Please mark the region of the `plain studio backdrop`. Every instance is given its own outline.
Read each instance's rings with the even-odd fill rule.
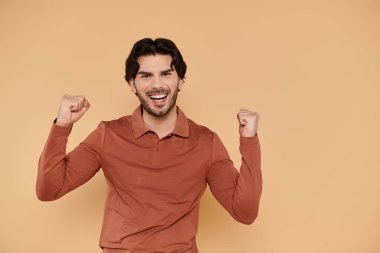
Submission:
[[[380,0],[266,1],[96,1],[92,0],[48,1],[0,0],[0,94],[1,118],[0,253],[101,253],[98,245],[107,185],[101,170],[86,184],[56,201],[43,203],[36,198],[35,189],[38,159],[48,135],[52,122],[57,115],[61,98],[64,94],[85,95],[93,106],[74,127],[66,149],[72,150],[103,120],[111,120],[131,113],[139,103],[124,80],[124,63],[134,42],[145,37],[168,37],[176,43],[188,65],[186,83],[179,94],[178,103],[188,117],[218,133],[230,153],[235,165],[239,168],[240,160],[236,113],[241,107],[260,112],[258,133],[261,141],[264,186],[259,216],[253,225],[243,225],[233,220],[207,190],[201,202],[199,233],[197,239],[200,253],[376,253],[380,252],[380,157],[379,152],[380,64]]]

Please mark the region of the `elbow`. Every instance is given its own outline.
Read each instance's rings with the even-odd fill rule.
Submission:
[[[60,197],[56,194],[52,194],[44,189],[39,187],[37,184],[36,189],[36,195],[38,200],[43,201],[52,201],[57,199]]]
[[[50,196],[42,192],[37,190],[36,193],[36,197],[37,195],[38,200],[46,202],[44,201],[52,201],[56,199],[54,198],[53,198]]]
[[[260,204],[261,188],[260,191],[260,195],[256,195],[256,196],[253,200],[249,201],[244,201],[240,202],[241,204],[233,209],[235,214],[235,219],[239,222],[243,224],[250,225],[257,219],[259,211]]]
[[[39,196],[38,194],[37,196],[38,200],[39,200],[43,202],[53,201],[51,199]]]
[[[43,177],[39,175],[38,174],[37,180],[35,186],[35,192],[38,200],[43,201],[52,201],[57,199],[60,197],[61,191],[57,189],[53,186],[47,182],[47,180]]]
[[[256,219],[257,219],[258,215],[257,212],[256,214],[251,216],[247,219],[242,222],[242,223],[246,225],[250,225],[253,224]]]
[[[233,208],[233,209],[232,213],[231,213],[235,220],[241,223],[246,225],[250,225],[257,219],[259,210],[259,205],[257,204],[255,205],[251,205],[247,206],[244,208],[240,207],[239,209],[237,208]]]
[[[243,216],[245,217],[236,218],[237,221],[241,223],[246,225],[250,225],[253,224],[256,219],[257,219],[258,215],[258,211],[256,209],[255,211],[250,213],[250,214]]]
[[[43,201],[50,201],[50,199],[48,195],[44,189],[43,190],[42,184],[39,179],[38,177],[37,180],[35,187],[35,192],[38,200]]]

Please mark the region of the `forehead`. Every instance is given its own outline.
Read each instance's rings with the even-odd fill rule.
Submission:
[[[140,67],[139,71],[143,71],[152,72],[166,70],[171,68],[172,57],[169,55],[165,55],[157,54],[155,55],[151,55],[141,56],[137,59],[137,63],[138,61]]]

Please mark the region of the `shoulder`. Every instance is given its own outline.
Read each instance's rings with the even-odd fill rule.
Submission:
[[[106,128],[111,130],[115,130],[123,127],[127,127],[131,125],[131,115],[126,115],[115,119],[107,120],[102,120],[99,124],[100,127],[101,125]]]
[[[102,120],[100,123],[105,125],[110,128],[115,127],[122,125],[130,124],[131,122],[131,115],[127,115],[120,117],[120,118],[108,120]]]
[[[190,133],[190,134],[196,138],[204,138],[212,140],[213,138],[216,134],[214,131],[204,125],[198,124],[192,120],[188,118],[187,119],[189,125]]]

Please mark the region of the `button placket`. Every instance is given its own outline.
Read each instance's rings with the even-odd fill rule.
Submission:
[[[158,167],[160,166],[159,161],[159,147],[160,141],[157,141],[154,146],[153,157],[152,162],[152,166],[154,167]]]

